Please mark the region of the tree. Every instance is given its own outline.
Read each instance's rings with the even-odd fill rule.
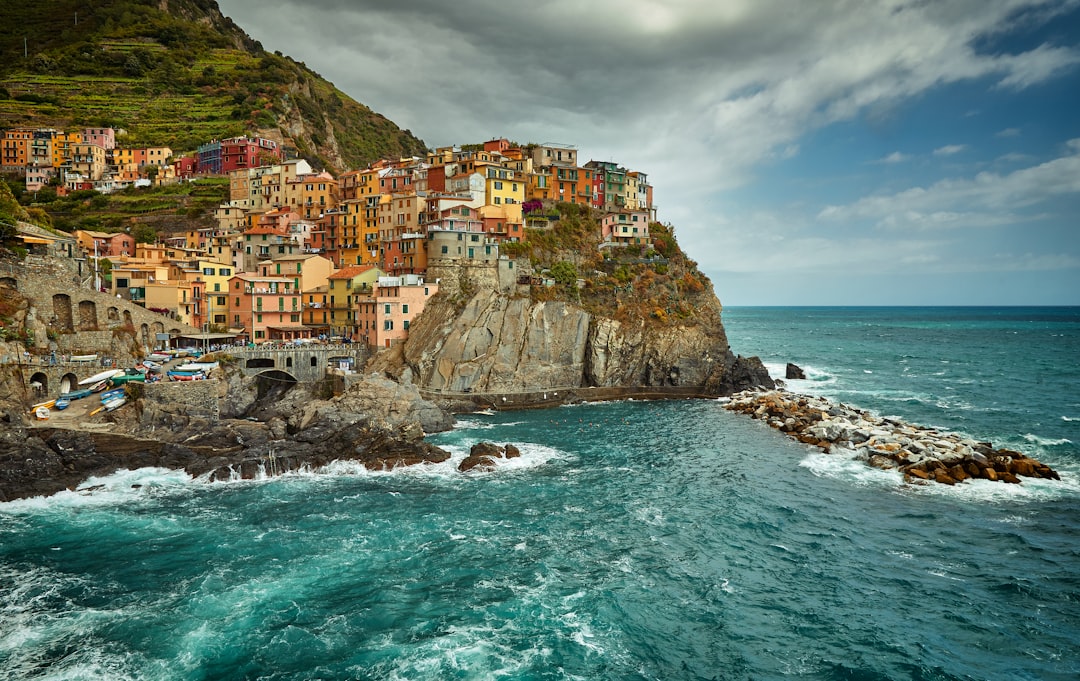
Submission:
[[[136,223],[131,230],[131,235],[137,243],[151,244],[156,243],[158,235],[156,231],[151,225],[144,223]]]
[[[558,284],[569,287],[575,285],[578,277],[577,270],[573,263],[566,261],[561,261],[553,266],[550,271],[552,277]]]

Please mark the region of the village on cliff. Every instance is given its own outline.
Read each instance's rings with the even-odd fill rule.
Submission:
[[[51,184],[60,196],[85,189],[108,193],[125,187],[169,184],[207,176],[229,177],[229,199],[215,210],[216,227],[190,230],[149,243],[137,243],[130,230],[110,233],[77,229],[71,236],[21,225],[18,235],[29,253],[82,259],[99,289],[194,328],[224,343],[304,342],[311,339],[337,339],[383,349],[407,339],[410,324],[438,290],[438,282],[427,278],[428,266],[476,263],[514,263],[499,246],[526,241],[526,228],[546,228],[557,215],[552,208],[557,201],[598,210],[600,249],[649,245],[649,223],[657,219],[647,175],[601,160],[580,164],[576,147],[559,144],[517,146],[504,139],[431,151],[423,158],[385,159],[339,175],[315,171],[305,159],[287,159],[282,146],[268,138],[242,137],[210,142],[182,157],[166,147],[127,149],[116,147],[117,132],[108,127],[71,131],[15,129],[2,133],[2,171],[23,174],[28,192]],[[528,283],[551,284],[543,275]]]

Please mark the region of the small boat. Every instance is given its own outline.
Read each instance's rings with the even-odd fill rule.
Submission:
[[[211,371],[219,366],[218,362],[189,362],[173,368],[172,371],[186,372],[201,371],[205,373]]]
[[[189,381],[202,380],[206,378],[204,374],[200,371],[186,372],[168,371],[167,374],[171,381]]]
[[[97,393],[103,391],[107,387],[108,383],[108,379],[102,380],[95,384],[90,387],[91,393]]]
[[[112,399],[125,395],[125,389],[122,387],[112,389],[101,394],[100,398],[102,403],[104,403]]]
[[[70,404],[71,400],[66,397],[62,396],[56,399],[54,407],[58,410],[63,410],[67,408]]]
[[[104,411],[112,411],[127,403],[127,399],[126,396],[121,396],[103,403]]]
[[[71,401],[84,398],[93,393],[90,389],[81,389],[79,390],[72,391],[61,394],[60,398],[65,398]]]
[[[40,408],[50,409],[55,406],[55,399],[42,402],[31,405],[30,410],[32,412],[34,412]]]
[[[75,363],[95,362],[99,357],[95,354],[89,354],[87,355],[73,355],[69,357],[69,362]]]
[[[167,362],[172,358],[171,355],[164,353],[156,353],[149,354],[146,359],[156,363]]]
[[[38,406],[34,411],[35,416],[39,420],[47,420],[50,415],[50,408],[43,406]]]
[[[123,373],[123,370],[119,369],[110,369],[80,381],[79,382],[79,386],[94,385],[99,382],[107,380],[118,374]]]
[[[117,386],[132,382],[145,382],[146,378],[145,373],[140,372],[135,369],[128,369],[123,371],[123,373],[115,375],[109,379],[112,386]]]

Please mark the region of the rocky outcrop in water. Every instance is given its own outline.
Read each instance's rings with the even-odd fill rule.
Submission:
[[[869,465],[884,469],[899,469],[909,482],[928,481],[952,485],[974,478],[1018,484],[1021,477],[1061,479],[1052,468],[1020,452],[994,447],[991,443],[975,441],[934,429],[876,416],[864,411],[818,398],[781,391],[751,391],[734,395],[725,405],[727,409],[750,415],[804,443],[818,447],[827,452],[839,449],[852,451]]]
[[[497,467],[499,460],[521,457],[520,449],[510,443],[502,447],[490,442],[480,442],[471,447],[469,456],[464,459],[458,466],[458,470],[464,472],[472,470],[491,470]]]
[[[471,271],[468,288],[454,281],[452,271],[440,279],[441,289],[410,329],[409,338],[400,352],[377,356],[371,366],[427,390],[454,393],[515,393],[587,387],[700,387],[706,394],[723,395],[754,386],[773,387],[773,382],[759,359],[737,357],[731,352],[720,318],[720,304],[710,290],[702,294],[692,319],[664,322],[631,316],[621,319],[590,312],[584,306],[561,300],[535,300],[526,289],[508,287],[497,279],[495,272]]]
[[[423,441],[421,430],[372,428],[361,422],[343,425],[328,419],[293,437],[279,438],[272,424],[243,421],[224,421],[212,429],[178,442],[138,438],[123,434],[46,428],[11,428],[0,433],[0,501],[51,494],[80,485],[89,477],[109,475],[119,470],[158,467],[180,470],[211,481],[270,476],[303,469],[316,470],[336,461],[356,461],[369,470],[384,470],[427,462],[436,463],[449,459],[449,453]]]

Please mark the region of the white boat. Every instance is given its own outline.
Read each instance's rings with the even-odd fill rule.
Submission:
[[[41,406],[34,410],[35,415],[38,420],[47,420],[50,415],[50,411],[48,407]]]
[[[190,362],[173,368],[172,371],[179,371],[183,372],[190,371],[196,371],[209,372],[219,367],[218,362]]]
[[[79,381],[78,385],[92,385],[109,379],[116,375],[123,373],[123,369],[111,369]]]
[[[121,395],[121,396],[111,399],[105,402],[103,402],[103,406],[106,411],[112,411],[127,403],[127,399],[125,395]]]

